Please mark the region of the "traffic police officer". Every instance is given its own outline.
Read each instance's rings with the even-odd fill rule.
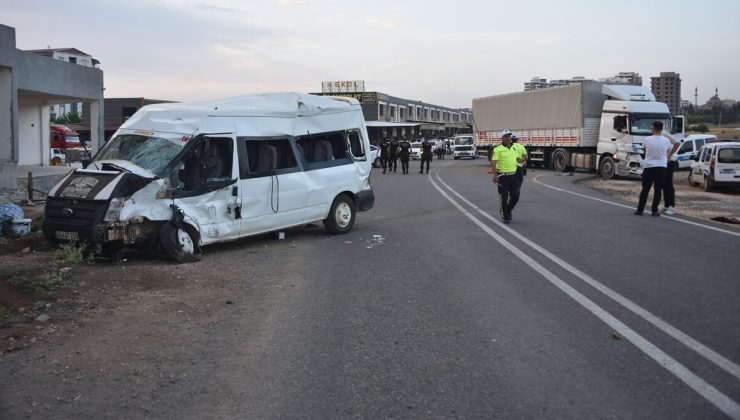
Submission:
[[[419,174],[423,174],[424,170],[424,165],[426,162],[426,173],[429,174],[429,169],[430,163],[432,159],[432,143],[425,138],[422,138],[421,149],[421,162]]]
[[[388,152],[389,144],[385,138],[381,142],[380,147],[380,155],[381,165],[383,169],[383,173],[385,174],[388,163]]]
[[[409,161],[411,148],[411,144],[404,137],[399,146],[399,153],[403,174],[408,174],[409,168]]]
[[[397,138],[394,137],[391,141],[389,145],[388,156],[389,156],[388,165],[388,171],[391,172],[391,170],[395,173],[397,168],[398,148],[399,144]]]
[[[501,144],[494,148],[491,164],[493,176],[493,183],[497,185],[500,201],[500,214],[504,223],[509,223],[512,219],[512,212],[519,199],[519,184],[517,176],[517,152],[512,146],[511,139],[512,133],[508,130],[501,131]]]

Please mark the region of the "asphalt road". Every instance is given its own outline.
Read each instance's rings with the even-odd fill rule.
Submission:
[[[146,290],[133,305],[111,310],[99,325],[88,324],[88,338],[70,337],[51,346],[8,355],[0,366],[0,409],[10,418],[509,418],[740,418],[740,233],[684,217],[634,217],[632,207],[576,182],[590,175],[561,176],[550,171],[530,170],[511,225],[499,223],[497,194],[484,161],[433,161],[430,175],[418,175],[418,162],[412,162],[411,175],[372,173],[376,208],[359,215],[352,233],[327,237],[319,227],[289,231],[285,242],[266,236],[205,248],[204,261],[182,267],[183,287],[167,292],[166,298]],[[59,357],[71,372],[86,362],[96,368],[66,382],[37,361]],[[42,403],[58,389],[71,397],[64,404]],[[138,307],[151,322],[127,321]],[[156,311],[157,306],[179,300],[175,311]]]
[[[432,418],[705,418],[740,417],[740,304],[739,263],[736,257],[740,236],[668,219],[634,216],[630,209],[555,190],[548,185],[608,201],[612,198],[578,186],[573,178],[546,171],[530,171],[513,223],[507,228],[477,210],[497,217],[497,200],[484,161],[435,161],[431,176],[418,175],[414,161],[410,175],[374,173],[372,180],[377,197],[375,210],[359,217],[355,230],[340,241],[317,241],[306,256],[300,288],[277,321],[255,371],[257,379],[245,383],[242,405],[257,418],[401,417]],[[521,240],[552,254],[550,259]],[[381,234],[382,244],[370,240]]]

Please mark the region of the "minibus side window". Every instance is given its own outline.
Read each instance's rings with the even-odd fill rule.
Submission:
[[[306,162],[313,163],[330,161],[348,158],[349,154],[347,150],[347,142],[345,138],[344,132],[332,132],[330,133],[321,133],[298,137],[296,143]]]
[[[348,130],[347,135],[348,141],[351,154],[356,160],[366,160],[365,150],[364,150],[362,138],[360,134],[359,130]]]
[[[201,140],[183,157],[181,162],[177,167],[178,188],[185,192],[194,192],[208,189],[208,183],[213,185],[232,179],[233,140],[229,138],[207,138]]]
[[[240,165],[242,178],[249,178],[269,176],[282,173],[298,170],[297,163],[293,150],[288,139],[277,139],[273,140],[245,140],[246,165]]]

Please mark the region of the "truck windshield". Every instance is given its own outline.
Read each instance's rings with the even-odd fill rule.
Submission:
[[[185,143],[181,144],[175,141],[159,137],[152,137],[140,135],[128,134],[124,134],[115,137],[106,143],[99,154],[95,159],[96,162],[111,160],[121,160],[128,161],[156,175],[160,175],[165,166],[181,151]]]
[[[472,145],[473,143],[473,138],[471,137],[463,137],[461,138],[455,138],[455,145]]]
[[[668,115],[660,114],[636,114],[630,117],[630,134],[637,135],[644,135],[648,136],[652,134],[651,125],[654,121],[659,121],[663,122],[664,130],[671,132],[672,122]]]
[[[71,143],[80,143],[80,139],[79,136],[75,135],[66,135],[65,138],[66,142]]]

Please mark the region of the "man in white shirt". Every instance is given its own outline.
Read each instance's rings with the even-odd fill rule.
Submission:
[[[663,125],[662,121],[655,121],[650,125],[653,135],[646,138],[643,142],[643,146],[645,150],[645,157],[643,161],[642,188],[640,195],[637,209],[633,214],[642,216],[646,204],[648,195],[651,187],[653,187],[653,198],[651,210],[652,216],[660,216],[659,207],[665,174],[668,161],[672,158],[672,145],[669,139],[662,135]]]
[[[446,145],[445,141],[441,138],[439,138],[436,143],[436,150],[438,159],[440,160],[444,159],[444,155],[446,150]]]
[[[663,194],[665,206],[664,213],[670,215],[676,214],[675,205],[675,189],[673,183],[674,171],[678,168],[677,155],[676,153],[681,143],[669,133],[666,131],[663,132],[663,136],[668,138],[673,146],[669,153],[669,155],[673,157],[668,159],[667,167],[665,175],[665,179],[663,185]]]

